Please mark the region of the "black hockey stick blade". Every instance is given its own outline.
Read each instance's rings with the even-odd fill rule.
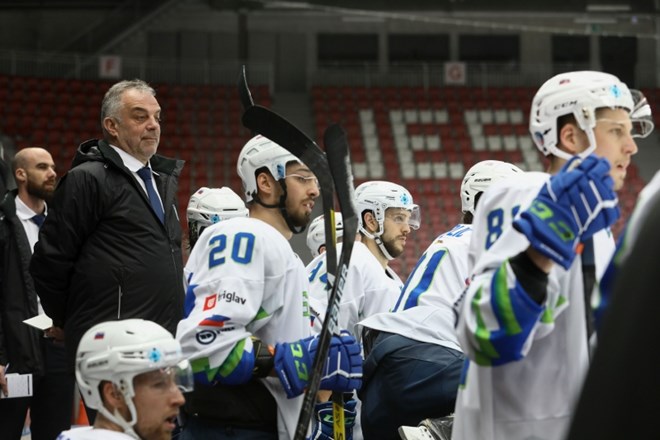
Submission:
[[[239,74],[237,82],[239,97],[244,110],[246,110],[254,105],[254,101],[251,94],[247,81],[246,74],[246,66],[242,64]]]
[[[332,189],[333,183],[325,155],[321,149],[305,134],[283,117],[271,110],[255,104],[243,113],[242,122],[245,127],[264,136],[288,150],[308,166],[318,179],[322,190],[324,186],[329,185]]]

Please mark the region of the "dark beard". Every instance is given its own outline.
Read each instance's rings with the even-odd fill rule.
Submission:
[[[294,226],[301,227],[306,227],[309,223],[311,218],[311,214],[296,215],[292,215],[289,211],[289,217],[291,222]]]
[[[402,254],[404,249],[400,250],[396,249],[392,244],[392,240],[387,242],[383,241],[383,244],[388,253],[394,258],[396,258]]]
[[[40,186],[35,184],[28,179],[27,186],[27,191],[30,196],[36,197],[43,200],[47,203],[50,203],[52,201],[54,190],[48,189],[45,187],[45,183]]]

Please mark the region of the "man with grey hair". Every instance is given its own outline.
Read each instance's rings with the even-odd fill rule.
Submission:
[[[76,348],[82,335],[95,324],[110,320],[138,318],[154,321],[173,333],[183,313],[183,278],[181,244],[182,233],[177,211],[177,193],[178,181],[184,162],[156,155],[160,137],[161,109],[156,99],[154,89],[142,80],[118,82],[107,91],[102,103],[101,118],[104,140],[87,140],[79,146],[70,171],[62,178],[55,192],[51,212],[41,230],[30,267],[44,310],[55,326],[63,328],[69,368],[73,373]]]

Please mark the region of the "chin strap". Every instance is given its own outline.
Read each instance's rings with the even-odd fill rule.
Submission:
[[[364,228],[360,228],[360,232],[365,236],[370,239],[374,240],[374,241],[382,253],[389,262],[394,259],[387,250],[381,238],[382,232],[377,235],[369,232]]]
[[[136,409],[131,398],[124,395],[128,409],[129,409],[131,417],[131,421],[126,421],[116,408],[112,414],[103,406],[97,410],[109,420],[122,428],[123,432],[134,439],[141,440],[141,437],[134,431],[134,426],[137,421]]]
[[[294,225],[286,209],[287,188],[283,178],[277,182],[279,182],[283,190],[283,193],[280,198],[278,204],[267,204],[260,200],[255,190],[255,192],[252,197],[255,202],[266,208],[273,209],[279,209],[281,214],[290,230],[295,234],[300,234],[305,230],[305,226],[298,226]]]

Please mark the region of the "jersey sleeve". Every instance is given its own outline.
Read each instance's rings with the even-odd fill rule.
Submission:
[[[463,292],[468,274],[467,269],[467,248],[471,234],[471,227],[467,225],[458,225],[450,231],[437,237],[421,257],[408,278],[394,307],[395,312],[409,309],[419,305],[426,305],[438,307],[451,307],[455,299]]]
[[[222,383],[233,384],[243,383],[250,379],[254,365],[253,345],[250,338],[255,330],[266,323],[281,304],[282,299],[275,287],[269,296],[264,294],[266,278],[276,287],[278,272],[283,277],[285,271],[278,270],[281,265],[274,261],[266,261],[269,254],[269,243],[250,230],[231,227],[209,227],[204,231],[192,252],[185,269],[186,279],[185,317],[177,327],[177,337],[180,341],[185,355],[189,357],[195,376],[198,380],[211,382],[216,380]],[[265,271],[268,265],[272,273]]]
[[[551,293],[543,304],[537,304],[521,285],[508,260],[529,248],[529,243],[524,236],[513,229],[511,224],[518,212],[529,204],[548,175],[541,173],[525,173],[524,179],[512,179],[494,184],[482,196],[476,211],[470,245],[468,265],[473,266],[469,286],[455,304],[458,317],[457,332],[462,347],[471,360],[482,366],[495,366],[522,359],[530,349],[534,339],[548,334],[554,326],[554,317],[565,307],[566,299],[560,295],[556,275],[552,275],[549,289]]]

